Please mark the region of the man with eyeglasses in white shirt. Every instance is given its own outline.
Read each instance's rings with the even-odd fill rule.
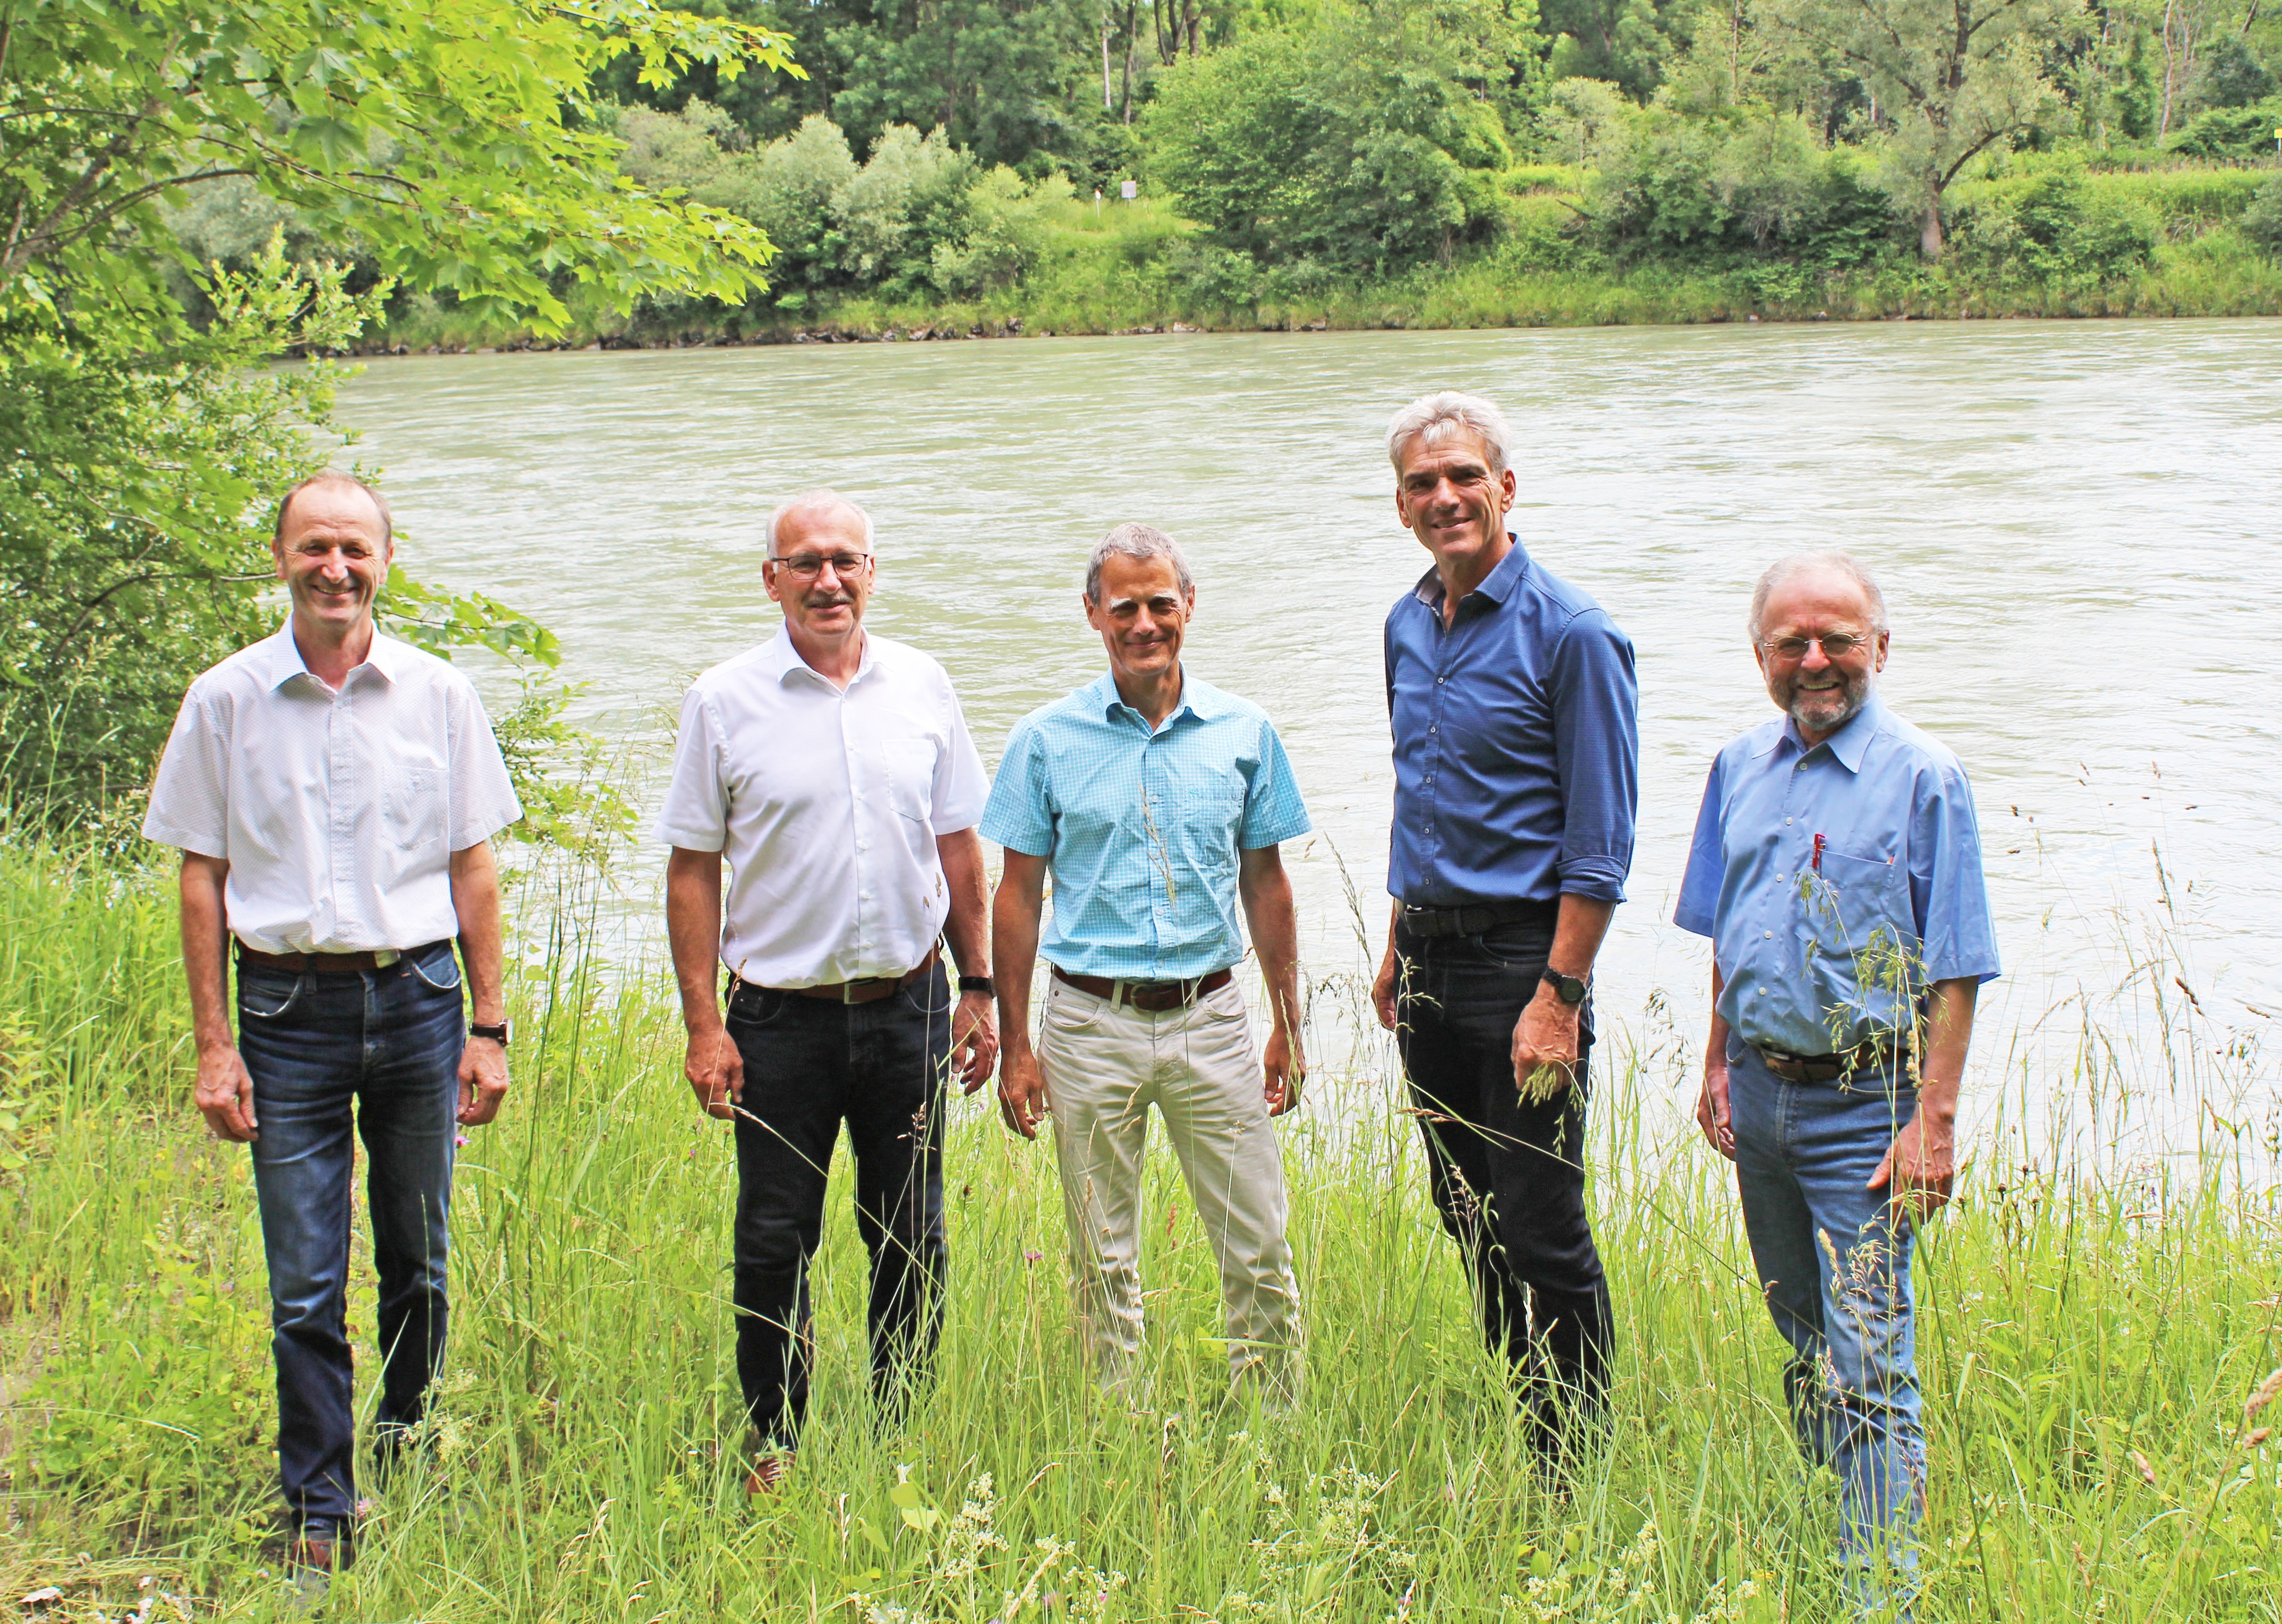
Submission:
[[[748,1493],[774,1492],[790,1467],[807,1403],[813,1343],[809,1269],[819,1243],[830,1158],[843,1121],[856,1157],[856,1217],[873,1266],[868,1314],[874,1402],[882,1426],[896,1423],[938,1340],[945,1265],[941,1156],[947,1079],[955,1068],[969,1094],[991,1076],[997,1048],[987,952],[984,866],[977,832],[989,784],[946,672],[931,657],[865,631],[862,618],[877,579],[871,517],[843,495],[820,489],[791,499],[770,516],[763,585],[785,614],[776,638],[701,675],[686,697],[670,789],[656,835],[668,845],[667,919],[688,1037],[685,1072],[704,1111],[734,1125],[739,1184],[733,1247],[738,1367],[755,1445]],[[960,973],[956,1002],[939,959],[945,938]]]

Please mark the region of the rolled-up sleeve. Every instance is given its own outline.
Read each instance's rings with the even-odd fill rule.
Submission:
[[[1707,778],[1673,920],[1678,928],[1706,937],[1716,936],[1718,905],[1724,886],[1726,861],[1722,822],[1722,758],[1715,758]]]
[[[205,696],[195,685],[182,703],[155,776],[142,833],[147,840],[218,860],[229,858],[229,739],[227,727],[213,714]]]
[[[723,774],[722,740],[702,689],[695,688],[685,696],[671,779],[655,836],[660,843],[695,851],[719,852],[727,846],[727,794]]]
[[[990,790],[980,828],[984,838],[1002,847],[1035,857],[1051,856],[1054,847],[1054,825],[1050,779],[1044,758],[1041,735],[1035,725],[1027,720],[1016,727]]]
[[[1634,848],[1637,807],[1637,688],[1632,644],[1602,610],[1595,610],[1572,619],[1557,645],[1553,666],[1556,761],[1563,798],[1564,825],[1558,866],[1560,892],[1621,903]]]
[[[1917,773],[1910,844],[1912,901],[1919,926],[1924,975],[1929,983],[1961,978],[1986,983],[2000,974],[1992,914],[1987,894],[1975,804],[1969,783],[1961,765],[1947,762],[1922,766]]]
[[[1245,851],[1263,849],[1308,833],[1312,826],[1287,756],[1272,722],[1261,722],[1257,765],[1252,774],[1245,810],[1238,835],[1238,845]]]

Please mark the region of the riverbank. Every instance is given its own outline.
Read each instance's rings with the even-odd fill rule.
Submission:
[[[2282,258],[2246,234],[2239,221],[2277,172],[2257,167],[2198,167],[2073,176],[2064,208],[2038,193],[2036,173],[1965,183],[1954,189],[1959,228],[1949,260],[1931,268],[1889,245],[1843,266],[1728,253],[1699,259],[1612,255],[1575,229],[1592,174],[1548,167],[1514,178],[1498,234],[1441,263],[1381,281],[1315,280],[1216,253],[1196,227],[1158,203],[1096,207],[1067,201],[1046,212],[1021,279],[995,292],[959,299],[877,290],[777,291],[738,309],[690,303],[646,307],[626,318],[586,307],[563,334],[545,337],[469,320],[431,298],[404,301],[361,348],[364,353],[435,353],[1267,330],[1427,330],[1772,322],[2282,315]]]
[[[1308,1400],[1272,1423],[1220,1409],[1217,1305],[1209,1251],[1168,1156],[1152,1163],[1148,1199],[1152,1403],[1137,1414],[1099,1406],[1077,1371],[1064,1295],[1060,1206],[1048,1152],[1012,1140],[980,1101],[955,1104],[946,1183],[953,1271],[939,1380],[906,1429],[875,1437],[862,1399],[862,1263],[839,1166],[818,1272],[819,1381],[812,1428],[790,1491],[753,1512],[741,1504],[726,1278],[729,1146],[687,1107],[669,989],[609,985],[578,961],[532,960],[516,971],[516,1090],[500,1124],[470,1136],[454,1201],[454,1350],[431,1426],[435,1454],[376,1496],[359,1560],[327,1616],[474,1620],[671,1619],[1747,1620],[1834,1617],[1833,1486],[1802,1475],[1781,1409],[1781,1347],[1758,1302],[1725,1171],[1673,1115],[1685,1050],[1614,1044],[1595,1100],[1593,1201],[1623,1329],[1610,1447],[1566,1500],[1541,1487],[1473,1337],[1461,1274],[1425,1201],[1414,1131],[1381,1061],[1333,1078],[1285,1134],[1310,1337]],[[169,887],[163,871],[0,847],[0,1040],[7,1058],[0,1207],[0,1445],[10,1514],[0,1537],[0,1593],[60,1592],[46,1618],[106,1617],[161,1592],[206,1619],[270,1619],[285,1608],[268,1541],[270,1388],[260,1247],[244,1154],[196,1131]],[[1925,1620],[2263,1617],[2274,1592],[2278,1451],[2245,1438],[2244,1400],[2277,1361],[2278,1211],[2213,1132],[2179,1177],[2149,1170],[2129,1141],[2089,1154],[1996,1137],[1920,1253],[1921,1338],[1932,1453]],[[2185,1034],[2121,1056],[2128,1089],[2192,1093],[2208,1075]],[[351,1326],[369,1345],[370,1272],[360,1247]],[[2094,1078],[2036,1079],[2081,1096]]]

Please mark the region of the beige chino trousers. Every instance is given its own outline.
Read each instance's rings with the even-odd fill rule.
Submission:
[[[1186,1007],[1149,1014],[1082,991],[1052,979],[1042,1013],[1039,1054],[1049,1092],[1082,1342],[1095,1378],[1110,1392],[1136,1403],[1144,1323],[1139,1263],[1141,1188],[1149,1106],[1158,1107],[1220,1270],[1232,1393],[1240,1399],[1253,1387],[1269,1405],[1286,1405],[1297,1398],[1301,1371],[1301,1317],[1286,1230],[1288,1209],[1279,1146],[1263,1095],[1263,1080],[1242,996],[1232,982]]]

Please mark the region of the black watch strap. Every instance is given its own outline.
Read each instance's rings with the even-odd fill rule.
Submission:
[[[1541,975],[1541,981],[1552,986],[1557,997],[1563,1003],[1572,1006],[1581,1005],[1589,991],[1591,978],[1570,976],[1548,968]]]
[[[503,1048],[508,1046],[511,1041],[512,1022],[503,1022],[497,1024],[471,1023],[468,1030],[470,1037],[487,1038],[496,1042]]]
[[[962,975],[958,978],[958,991],[962,993],[977,992],[987,994],[995,994],[995,983],[990,975]]]

